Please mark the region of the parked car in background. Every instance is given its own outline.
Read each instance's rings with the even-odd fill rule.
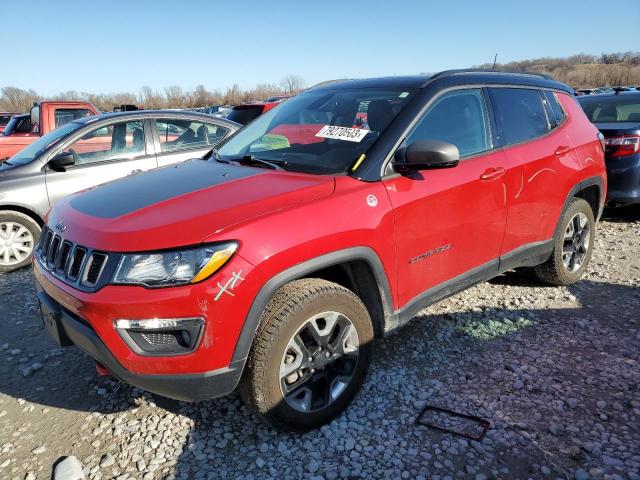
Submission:
[[[201,156],[240,127],[235,123],[201,114],[173,111],[133,111],[77,118],[41,137],[0,165],[0,272],[12,271],[28,264],[33,247],[39,236],[44,217],[49,208],[66,195],[115,179]]]
[[[541,75],[478,71],[452,71],[436,75],[336,81],[315,86],[262,115],[211,152],[209,161],[193,161],[110,183],[63,199],[52,209],[34,259],[34,274],[46,329],[61,346],[77,345],[118,378],[152,392],[190,402],[228,394],[237,388],[247,405],[277,428],[300,431],[318,427],[340,414],[361,389],[373,353],[373,337],[386,335],[410,321],[421,308],[515,267],[532,267],[544,282],[564,286],[579,280],[589,264],[606,190],[603,149],[597,129],[588,121],[567,86]],[[314,125],[313,143],[298,134]],[[354,127],[360,117],[367,128]]]
[[[22,119],[23,129],[6,131],[0,137],[0,161],[7,159],[28,145],[59,127],[79,118],[95,115],[100,113],[98,109],[90,103],[82,102],[58,102],[45,101],[35,103],[30,112],[27,123]],[[23,130],[28,126],[28,131]]]
[[[29,133],[31,129],[30,116],[29,114],[19,114],[11,117],[9,121],[5,126],[3,132],[0,133],[0,138],[2,135],[7,136],[11,135],[14,133]]]
[[[0,133],[2,133],[12,117],[16,115],[18,115],[18,113],[5,112],[0,112]]]
[[[264,113],[277,106],[280,102],[258,102],[254,103],[251,103],[234,106],[226,117],[229,120],[240,124],[245,125]]]
[[[578,98],[578,101],[588,117],[600,131],[604,135],[606,163],[608,183],[608,194],[607,201],[610,206],[616,206],[640,203],[640,91],[633,91],[629,90]]]
[[[293,95],[273,95],[275,96],[271,96],[264,100],[265,103],[280,102],[281,102],[289,98]]]

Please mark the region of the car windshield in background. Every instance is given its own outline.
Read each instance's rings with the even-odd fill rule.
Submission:
[[[640,122],[640,93],[636,94],[623,94],[600,96],[579,97],[578,101],[588,117],[593,123]]]
[[[70,122],[55,130],[43,136],[20,151],[7,161],[12,165],[23,165],[29,163],[44,153],[48,148],[62,139],[83,125],[74,122]]]
[[[233,121],[242,125],[245,125],[261,115],[264,109],[264,105],[242,105],[233,108],[229,113],[227,117],[228,120]]]
[[[347,172],[360,156],[367,152],[413,95],[413,90],[392,90],[376,88],[350,89],[311,91],[297,95],[259,117],[253,123],[242,129],[220,148],[218,154],[220,159],[230,161],[234,160],[253,159],[271,162],[289,171],[319,174],[334,174]]]

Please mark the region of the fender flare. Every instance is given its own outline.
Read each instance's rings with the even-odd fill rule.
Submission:
[[[373,273],[380,292],[385,320],[389,318],[393,310],[393,301],[389,281],[379,256],[369,247],[359,246],[331,252],[295,265],[274,276],[265,283],[256,296],[245,319],[242,329],[237,342],[231,362],[245,361],[248,356],[263,312],[268,302],[276,291],[287,283],[324,268],[355,260],[365,261],[370,267]]]

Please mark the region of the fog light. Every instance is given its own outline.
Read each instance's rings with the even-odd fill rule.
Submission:
[[[180,355],[189,353],[195,350],[200,340],[205,322],[202,318],[183,318],[177,319],[115,320],[114,325],[121,337],[134,352],[140,355],[154,356]]]

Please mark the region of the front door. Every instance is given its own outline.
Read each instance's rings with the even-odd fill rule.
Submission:
[[[62,171],[55,171],[48,167],[46,171],[46,183],[50,206],[52,206],[60,199],[75,192],[110,181],[155,168],[157,165],[155,157],[152,152],[147,152],[145,137],[144,119],[123,121],[95,128],[63,148],[62,152],[69,152],[73,154],[76,163]]]
[[[452,168],[426,170],[383,180],[395,213],[398,274],[398,301],[401,308],[418,299],[422,293],[450,281],[462,281],[465,274],[497,272],[498,260],[505,231],[506,213],[503,179],[506,167],[506,158],[503,152],[492,150],[486,103],[481,89],[461,89],[445,93],[433,102],[403,143],[404,147],[421,140],[438,140],[452,143],[458,147],[461,159],[458,165]]]

